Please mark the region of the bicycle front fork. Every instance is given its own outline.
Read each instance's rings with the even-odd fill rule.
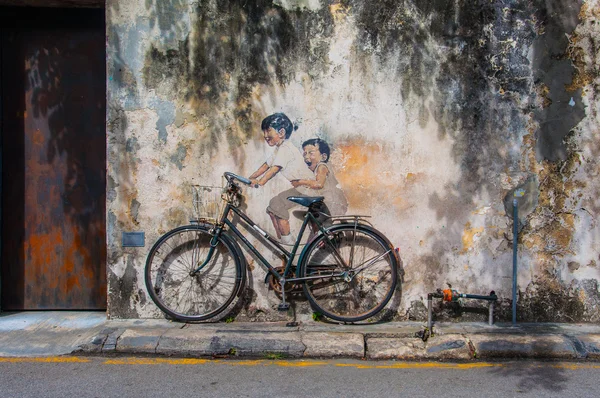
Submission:
[[[216,233],[212,238],[210,243],[210,247],[208,252],[206,258],[202,264],[200,265],[194,270],[190,272],[190,276],[194,276],[204,268],[210,261],[215,251],[215,249],[218,243],[218,236]]]

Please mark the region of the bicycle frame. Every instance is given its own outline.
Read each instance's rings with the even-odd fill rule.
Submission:
[[[276,278],[280,283],[291,282],[299,282],[307,280],[327,278],[334,276],[344,276],[344,273],[325,275],[302,277],[304,278],[287,278],[293,265],[293,260],[297,252],[306,228],[309,222],[314,222],[318,227],[320,232],[324,234],[327,232],[323,226],[309,210],[307,212],[291,252],[287,250],[273,237],[261,228],[248,216],[242,211],[228,202],[227,202],[220,219],[218,223],[215,224],[214,233],[206,260],[193,273],[199,272],[204,266],[210,262],[220,235],[223,231],[226,225],[261,262],[264,268]],[[234,213],[272,245],[286,260],[285,269],[281,275],[261,254],[244,235],[233,223],[229,218],[230,213]],[[337,252],[337,256],[345,266],[346,263]]]

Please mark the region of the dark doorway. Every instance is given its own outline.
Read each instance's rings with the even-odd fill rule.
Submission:
[[[105,123],[105,33],[103,9],[0,8],[0,77],[2,153],[2,199],[1,310],[74,309],[106,309],[105,184],[106,156]]]

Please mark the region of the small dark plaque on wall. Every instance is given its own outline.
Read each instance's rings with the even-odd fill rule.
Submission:
[[[122,232],[122,247],[145,247],[145,232]]]

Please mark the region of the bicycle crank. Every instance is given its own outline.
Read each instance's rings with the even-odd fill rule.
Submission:
[[[282,290],[280,282],[273,276],[270,272],[267,277],[267,281],[269,285],[277,295],[281,295]],[[297,284],[290,282],[286,282],[285,287],[286,293],[290,293],[297,290],[301,288],[301,286]],[[279,274],[283,274],[285,267],[281,266],[282,267],[276,267],[275,269]],[[290,278],[295,278],[295,273],[291,271]]]

